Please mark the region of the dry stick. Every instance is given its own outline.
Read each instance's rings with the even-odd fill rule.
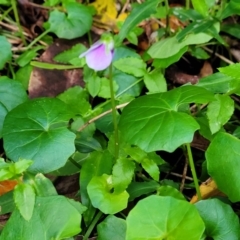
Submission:
[[[120,13],[121,14],[123,14],[126,10],[129,4],[130,4],[130,0],[127,0],[122,9]]]
[[[229,64],[233,64],[235,63],[225,57],[217,53],[215,53],[215,55],[225,62]],[[202,47],[203,49],[212,54],[214,52],[212,50],[206,47]]]
[[[111,109],[107,111],[106,111],[95,117],[86,122],[83,126],[82,126],[76,131],[81,131],[87,127],[89,125],[102,117],[112,112],[112,109]],[[115,109],[120,109],[128,105],[129,103],[128,101],[127,103],[121,104],[116,106]]]
[[[183,178],[183,175],[176,173],[171,172],[170,175],[172,175],[178,177]],[[190,176],[185,176],[186,181],[187,180],[189,180],[193,181],[193,178],[189,177]]]

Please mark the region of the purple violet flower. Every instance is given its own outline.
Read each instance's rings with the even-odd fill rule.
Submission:
[[[113,39],[111,35],[107,34],[108,35],[103,35],[100,40],[93,44],[87,51],[83,53],[79,56],[81,58],[85,56],[88,67],[96,71],[100,71],[106,69],[111,63],[113,58],[114,48],[114,43]]]

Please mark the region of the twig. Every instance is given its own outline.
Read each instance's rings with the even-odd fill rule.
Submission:
[[[180,192],[182,192],[184,188],[186,177],[188,166],[188,159],[186,156],[185,161],[185,163],[183,171],[181,184],[180,187]]]
[[[183,175],[176,173],[170,172],[170,176],[171,175],[182,178],[183,176]],[[193,178],[186,176],[185,175],[185,179],[188,180],[193,181]]]
[[[130,4],[130,0],[127,0],[124,5],[120,13],[121,14],[123,14],[126,10],[129,4]]]
[[[216,56],[225,62],[229,64],[233,64],[235,63],[225,57],[217,53],[215,53]],[[214,52],[212,50],[206,47],[202,47],[203,49],[212,54]]]
[[[86,128],[87,126],[99,119],[108,114],[112,112],[112,109],[111,109],[107,111],[106,111],[95,117],[86,122],[83,126],[82,126],[76,131],[80,131],[79,132]],[[128,105],[129,103],[128,101],[127,103],[121,104],[116,106],[115,109],[120,109]]]

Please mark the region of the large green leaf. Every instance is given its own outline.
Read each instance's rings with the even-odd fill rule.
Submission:
[[[0,80],[0,129],[0,139],[2,136],[2,128],[5,117],[7,113],[18,105],[28,100],[27,95],[25,90],[23,86],[18,82],[14,80],[12,80],[6,77],[1,77]]]
[[[89,8],[79,3],[71,2],[70,2],[66,4],[67,15],[63,12],[56,10],[50,12],[50,16],[48,22],[45,26],[52,32],[53,32],[60,38],[71,39],[76,38],[82,36],[90,30],[92,23],[92,17]]]
[[[124,219],[118,218],[113,215],[108,215],[110,216],[106,217],[104,221],[100,223],[97,227],[98,235],[98,240],[125,240],[126,234],[126,223]]]
[[[232,202],[240,201],[240,194],[239,187],[240,177],[239,173],[240,165],[240,140],[237,138],[227,133],[220,132],[216,134],[216,135],[210,144],[206,152],[207,166],[208,172],[210,176],[214,179],[219,189],[227,195]]]
[[[75,150],[74,142],[75,134],[69,131],[67,127],[68,122],[72,115],[67,106],[61,101],[57,99],[45,98],[41,98],[21,104],[7,114],[4,122],[3,131],[4,147],[8,157],[15,162],[22,158],[33,160],[33,164],[30,166],[29,171],[36,173],[40,172],[45,173],[53,171],[63,166]]]
[[[3,230],[3,231],[0,237],[1,240],[37,240],[64,239],[73,236],[77,234],[81,231],[80,225],[81,221],[81,215],[78,209],[81,207],[81,204],[76,202],[74,205],[69,200],[62,196],[53,196],[49,197],[36,197],[36,202],[32,217],[29,221],[26,221],[21,215],[17,209],[15,209]]]
[[[5,36],[0,36],[0,57],[1,55],[0,62],[0,69],[4,69],[3,68],[6,62],[10,60],[12,56],[11,47],[11,45]]]
[[[224,124],[228,122],[234,111],[234,101],[227,95],[215,95],[215,100],[211,102],[208,106],[207,111],[207,116],[209,120],[209,123],[210,129],[212,133],[213,134],[220,130],[220,129]]]
[[[136,206],[131,210],[126,220],[127,226],[126,240],[151,240],[155,239],[164,240],[162,239],[168,240],[177,239],[175,240],[185,239],[200,240],[205,228],[203,221],[200,216],[196,208],[191,204],[185,201],[179,200],[172,197],[150,196],[138,202]]]
[[[135,6],[128,17],[125,21],[117,37],[116,44],[119,45],[122,41],[133,28],[139,23],[143,20],[147,18],[156,11],[157,6],[160,0],[151,0]]]
[[[207,16],[209,15],[208,10],[208,6],[205,0],[193,0],[191,1],[193,6],[195,10],[202,14],[203,16]]]
[[[234,212],[230,205],[224,203],[218,199],[208,199],[206,200],[200,201],[195,204],[199,212],[199,213],[205,224],[206,229],[205,232],[206,236],[211,238],[215,240],[221,240],[225,239],[238,240],[239,238],[239,219],[238,217]]]
[[[194,86],[184,86],[165,93],[154,94],[141,97],[131,102],[128,106],[124,108],[119,124],[120,131],[127,142],[138,146],[145,151],[148,152],[159,150],[163,150],[171,152],[181,145],[192,141],[194,132],[200,127],[193,117],[186,113],[177,111],[182,104],[197,103],[205,103],[213,99],[213,95],[205,89]]]
[[[120,193],[113,193],[111,192],[113,188],[112,180],[112,176],[104,174],[101,176],[97,176],[93,177],[87,187],[87,190],[93,206],[96,208],[100,209],[103,213],[108,214],[114,214],[118,212],[119,212],[127,207],[127,205],[129,194],[125,191],[124,191]]]

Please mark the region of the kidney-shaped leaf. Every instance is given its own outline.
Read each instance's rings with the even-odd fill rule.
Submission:
[[[0,137],[1,139],[2,126],[7,112],[11,110],[18,105],[24,102],[28,99],[27,96],[26,92],[22,84],[14,80],[12,80],[6,77],[1,77],[0,80],[0,128]]]
[[[136,145],[147,152],[159,150],[163,150],[171,152],[181,145],[192,141],[194,132],[199,129],[199,125],[188,113],[178,112],[178,108],[181,104],[198,103],[203,103],[213,99],[213,95],[205,89],[194,86],[184,86],[165,93],[154,94],[141,97],[131,102],[123,111],[123,113],[120,119],[119,127],[124,138],[128,142]]]
[[[118,212],[119,212],[127,207],[127,205],[129,194],[125,191],[124,191],[120,193],[111,193],[111,191],[113,187],[112,180],[112,176],[111,176],[104,174],[101,176],[94,176],[88,185],[87,190],[91,201],[93,206],[96,208],[100,209],[103,213],[108,214],[114,214]]]
[[[22,158],[33,160],[33,164],[30,166],[29,171],[36,173],[40,172],[45,173],[53,171],[63,166],[71,155],[75,151],[74,140],[76,135],[67,129],[67,124],[72,115],[67,108],[67,106],[61,101],[57,99],[41,98],[21,104],[7,114],[4,122],[3,129],[4,148],[8,157],[15,162]]]
[[[200,201],[195,204],[204,222],[206,227],[206,231],[205,232],[208,238],[209,237],[210,237],[215,240],[221,240],[225,239],[238,240],[239,238],[239,220],[237,216],[229,205],[224,203],[217,199],[207,199],[209,200]]]
[[[186,201],[178,200],[172,197],[150,196],[138,202],[138,203],[130,212],[126,220],[127,224],[126,240],[131,240],[166,239],[164,240],[176,239],[178,240],[183,239],[200,240],[205,228],[204,223],[195,207]]]
[[[240,201],[240,194],[239,187],[240,177],[239,173],[240,165],[240,140],[237,138],[227,133],[220,132],[216,134],[216,135],[210,144],[206,152],[207,166],[209,175],[214,179],[219,189],[226,194],[232,202]]]

